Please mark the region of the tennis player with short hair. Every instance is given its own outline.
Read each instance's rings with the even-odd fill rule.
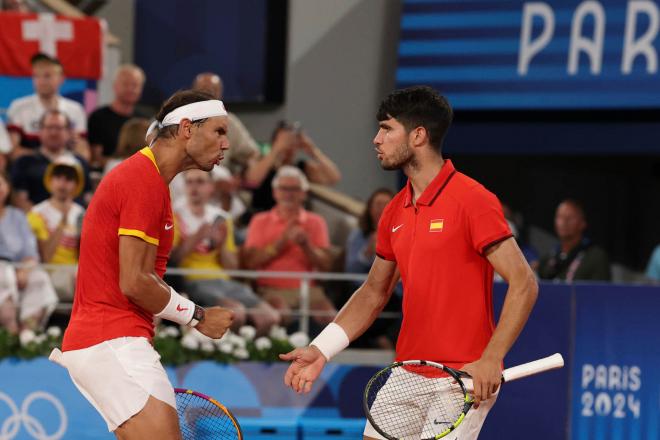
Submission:
[[[464,421],[445,439],[475,440],[495,398],[501,379],[503,359],[521,331],[536,300],[538,289],[536,279],[510,232],[497,197],[474,180],[456,170],[451,161],[443,159],[440,149],[454,114],[447,100],[429,87],[417,86],[393,92],[382,102],[378,111],[379,130],[373,141],[381,166],[387,170],[402,169],[409,179],[406,187],[393,198],[384,211],[378,226],[376,257],[366,281],[352,296],[336,317],[308,347],[297,349],[280,357],[292,362],[285,376],[285,383],[298,392],[308,392],[326,363],[370,326],[387,302],[400,273],[404,288],[402,325],[396,348],[396,360],[425,359],[462,369],[472,376],[476,409],[469,411]],[[510,284],[497,327],[494,322],[492,300],[493,269]],[[405,411],[420,405],[417,398],[399,395],[388,403],[394,412],[398,406]],[[364,439],[384,439],[368,422],[364,434]],[[412,423],[420,426],[427,416],[427,408],[419,408]]]
[[[173,220],[168,184],[177,173],[189,169],[210,170],[222,160],[224,151],[228,149],[226,112],[223,103],[204,93],[191,91],[176,92],[163,106],[149,132],[157,131],[151,147],[146,147],[114,168],[101,182],[91,202],[83,223],[77,281],[72,317],[64,336],[62,351],[54,350],[50,359],[66,367],[75,385],[104,418],[110,430],[120,439],[180,439],[174,391],[151,343],[154,332],[154,316],[193,327],[209,337],[220,338],[231,324],[234,312],[218,307],[203,309],[179,294],[162,280],[173,240]]]

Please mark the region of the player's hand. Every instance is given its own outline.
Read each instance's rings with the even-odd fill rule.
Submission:
[[[325,357],[316,346],[309,346],[307,347],[297,348],[288,353],[279,355],[280,359],[287,361],[292,361],[285,374],[284,381],[285,385],[291,388],[298,393],[307,393],[311,390],[313,382],[318,378],[327,361]]]
[[[205,308],[205,312],[204,319],[195,327],[198,331],[207,336],[214,339],[218,339],[221,338],[232,324],[234,316],[234,312],[231,310],[217,306]]]
[[[496,392],[501,383],[502,377],[501,360],[488,358],[481,358],[481,359],[463,366],[462,370],[467,373],[472,377],[473,387],[473,396],[475,401],[474,405],[475,409],[479,406],[480,402],[488,399]]]

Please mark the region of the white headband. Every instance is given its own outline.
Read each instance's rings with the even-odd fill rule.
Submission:
[[[206,100],[184,105],[175,109],[164,117],[162,123],[157,120],[152,122],[147,131],[145,138],[146,140],[157,129],[161,129],[166,126],[177,125],[184,119],[195,121],[212,117],[221,116],[228,116],[223,103],[221,100]]]

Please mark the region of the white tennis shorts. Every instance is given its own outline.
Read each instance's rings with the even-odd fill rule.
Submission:
[[[433,433],[427,430],[423,430],[423,426],[432,426],[432,421],[436,416],[431,408],[442,406],[436,400],[449,400],[447,394],[443,394],[440,388],[445,384],[445,379],[438,380],[439,386],[434,392],[427,395],[421,395],[411,389],[388,387],[389,382],[393,384],[400,380],[399,375],[413,374],[401,368],[396,368],[386,383],[381,389],[372,405],[372,409],[377,409],[379,413],[391,413],[393,417],[406,420],[411,429],[410,435],[406,435],[402,440],[414,440],[433,437]],[[490,399],[480,403],[479,408],[471,407],[462,423],[452,432],[442,440],[476,440],[488,413],[495,403],[500,388]],[[363,436],[381,440],[387,440],[376,431],[367,419]],[[461,379],[468,390],[472,391],[472,381],[468,379]],[[437,379],[427,379],[432,381]]]
[[[106,422],[109,431],[112,431],[143,409],[150,395],[176,408],[174,390],[160,361],[160,356],[144,337],[123,337],[100,343],[84,349],[62,352],[55,348],[48,359],[67,368],[71,378],[76,387],[101,415]]]

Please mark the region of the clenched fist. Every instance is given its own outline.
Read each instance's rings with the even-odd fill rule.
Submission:
[[[234,316],[234,312],[231,310],[217,306],[211,307],[205,308],[205,312],[204,319],[195,327],[198,331],[207,336],[214,339],[218,339],[222,337],[227,330],[232,324]]]

